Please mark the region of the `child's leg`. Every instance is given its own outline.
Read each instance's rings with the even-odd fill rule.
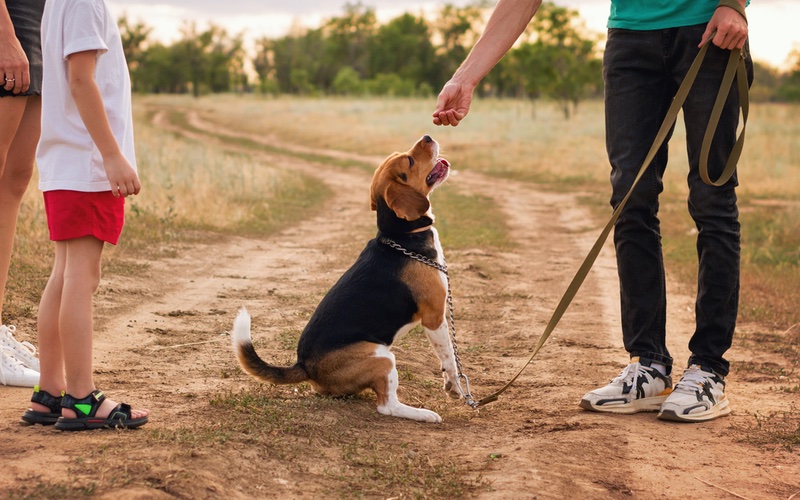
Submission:
[[[66,256],[66,242],[56,242],[54,265],[49,279],[41,298],[38,315],[38,333],[40,368],[40,378],[39,385],[41,389],[57,398],[66,387],[66,381],[63,354],[58,324],[61,307],[64,271]],[[49,412],[49,408],[37,403],[31,403],[31,409],[37,412]]]
[[[58,326],[66,371],[67,386],[66,392],[76,398],[84,398],[96,389],[93,379],[92,356],[92,337],[93,333],[92,312],[93,295],[100,283],[100,267],[103,242],[91,236],[65,241],[66,253]],[[96,415],[104,419],[118,403],[106,399]],[[132,418],[138,418],[148,415],[147,410],[133,410]],[[62,409],[63,417],[74,418],[76,414],[72,410]]]

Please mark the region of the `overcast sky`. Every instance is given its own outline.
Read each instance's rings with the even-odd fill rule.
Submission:
[[[143,22],[154,29],[153,36],[168,42],[175,40],[179,29],[186,20],[196,20],[202,29],[210,20],[233,33],[244,32],[247,40],[262,36],[278,37],[286,34],[293,24],[309,27],[317,27],[323,19],[340,15],[347,0],[109,0],[116,17],[126,13],[131,20]],[[778,67],[785,67],[789,53],[793,50],[800,50],[800,31],[797,27],[797,21],[800,17],[800,3],[796,0],[755,0],[748,8],[751,51],[754,58]],[[421,0],[361,0],[362,5],[374,7],[381,21],[386,21],[404,12],[414,13],[427,12],[447,4],[462,5],[471,4],[472,0],[427,1]],[[590,30],[604,32],[609,9],[609,0],[555,0],[556,4],[576,9]]]

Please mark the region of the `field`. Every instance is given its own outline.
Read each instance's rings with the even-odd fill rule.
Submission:
[[[117,399],[152,409],[152,423],[133,432],[98,431],[76,435],[16,425],[29,397],[29,389],[0,389],[1,490],[7,498],[307,498],[592,498],[649,497],[790,498],[800,493],[800,314],[800,142],[800,107],[762,104],[752,108],[739,175],[743,249],[742,302],[728,385],[734,414],[703,425],[676,425],[657,421],[652,413],[615,418],[578,409],[579,396],[617,374],[627,360],[621,345],[614,250],[607,244],[575,301],[539,355],[501,400],[476,411],[443,395],[436,360],[422,333],[414,331],[396,346],[402,402],[438,411],[445,421],[439,426],[378,416],[371,392],[347,399],[318,398],[307,384],[291,387],[261,385],[240,372],[230,351],[228,334],[235,312],[245,304],[253,315],[255,344],[262,356],[282,364],[293,363],[297,338],[316,304],[376,231],[367,200],[370,174],[386,154],[408,148],[424,133],[436,138],[456,172],[432,199],[451,273],[459,349],[474,394],[480,398],[499,388],[522,366],[572,276],[610,214],[601,103],[586,102],[569,122],[551,104],[514,101],[476,101],[470,116],[457,128],[436,128],[430,123],[431,100],[267,99],[221,95],[199,99],[160,96],[135,99],[137,152],[144,191],[128,201],[127,223],[120,246],[107,249],[96,304],[95,368],[97,385]],[[668,339],[673,356],[682,363],[692,331],[695,284],[694,225],[686,213],[686,164],[681,123],[675,130],[661,210],[669,284]],[[51,264],[42,205],[33,182],[21,212],[5,315],[23,340],[35,342],[36,308]]]

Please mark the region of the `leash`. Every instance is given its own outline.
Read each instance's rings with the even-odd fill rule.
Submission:
[[[452,298],[448,269],[443,254],[442,257],[443,263],[441,264],[430,259],[422,255],[406,249],[391,239],[386,237],[379,237],[379,242],[399,251],[410,258],[441,271],[446,276],[447,290],[446,298],[448,309],[448,325],[454,352],[454,356],[457,371],[456,384],[467,405],[474,409],[478,406],[471,393],[468,377],[464,374],[457,347]],[[464,384],[462,387],[462,380]]]
[[[743,52],[739,49],[733,49],[730,55],[704,137],[701,149],[699,172],[702,179],[707,185],[720,186],[726,183],[734,173],[743,148],[746,124],[749,110],[748,84]],[[528,359],[525,363],[506,385],[494,393],[478,401],[472,408],[477,408],[497,400],[502,393],[512,385],[537,354],[556,326],[579,290],[601,250],[609,234],[636,186],[666,138],[688,94],[695,80],[713,35],[702,47],[689,69],[671,104],[653,143],[628,192],[613,212],[611,218],[602,231],[565,292]],[[743,126],[722,173],[717,180],[711,180],[708,171],[708,158],[712,139],[717,128],[724,104],[731,89],[734,76],[737,76],[738,90],[743,120]]]

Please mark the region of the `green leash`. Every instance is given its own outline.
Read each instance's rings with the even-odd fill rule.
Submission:
[[[720,186],[726,183],[734,173],[744,145],[745,128],[749,112],[748,82],[743,54],[739,48],[731,51],[718,95],[711,114],[701,149],[699,170],[702,180],[709,185]],[[679,113],[697,76],[712,36],[702,47],[692,64],[676,94],[652,145],[629,191],[616,208],[565,292],[527,361],[506,385],[494,393],[478,401],[473,407],[477,408],[497,400],[501,394],[511,386],[535,357],[559,322],[580,288],[597,258],[609,234],[636,186],[666,138]],[[712,139],[717,128],[724,104],[731,89],[734,75],[737,79],[743,126],[722,173],[716,181],[711,180],[708,173],[708,158]]]

